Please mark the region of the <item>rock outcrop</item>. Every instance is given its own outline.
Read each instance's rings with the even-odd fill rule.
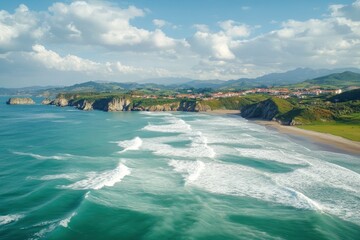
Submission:
[[[180,111],[197,112],[201,111],[206,112],[204,111],[209,111],[212,109],[209,106],[196,101],[183,101],[185,100],[181,101],[179,106],[177,110]]]
[[[73,106],[77,108],[78,109],[82,110],[87,111],[93,110],[93,105],[94,101],[92,101],[81,99],[83,100],[76,101],[70,100],[68,104],[70,105],[68,106]]]
[[[68,100],[66,98],[60,97],[61,98],[57,98],[50,103],[52,105],[54,105],[62,107],[68,106]]]
[[[92,110],[97,110],[113,112],[124,111],[187,111],[192,112],[207,111],[211,111],[211,108],[207,105],[201,102],[194,100],[181,100],[173,102],[167,103],[156,102],[152,105],[150,105],[139,103],[134,104],[129,98],[125,97],[112,97],[102,98],[77,99],[76,96],[70,96],[68,99],[61,95],[59,97],[49,103],[49,104],[63,107],[66,106],[72,106],[78,109],[87,111]]]
[[[273,119],[279,112],[277,105],[270,99],[266,100],[258,103],[246,106],[241,109],[241,116],[245,118],[257,118],[267,120],[273,120]]]
[[[49,105],[51,102],[51,100],[47,98],[45,99],[40,103],[44,105]]]
[[[36,103],[32,100],[34,99],[28,98],[9,98],[9,99],[6,103],[6,104],[13,105],[31,105]]]

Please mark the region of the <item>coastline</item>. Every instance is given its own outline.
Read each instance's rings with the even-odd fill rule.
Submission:
[[[264,126],[269,129],[278,131],[279,133],[284,134],[296,141],[304,142],[304,141],[312,143],[324,149],[324,150],[349,154],[360,156],[360,142],[353,141],[342,137],[326,133],[322,133],[309,130],[302,129],[292,126],[288,126],[282,125],[277,122],[273,121],[268,121],[256,119],[248,121]],[[221,109],[219,110],[214,110],[206,112],[207,114],[226,115],[231,115],[240,116],[240,110],[225,110]]]
[[[266,127],[270,129],[276,130],[281,133],[285,134],[291,137],[299,139],[299,137],[305,140],[309,140],[314,143],[328,150],[337,152],[348,153],[355,155],[360,155],[360,142],[357,142],[350,140],[337,136],[331,134],[323,133],[302,129],[292,126],[288,126],[282,125],[274,121],[254,120],[253,122]]]

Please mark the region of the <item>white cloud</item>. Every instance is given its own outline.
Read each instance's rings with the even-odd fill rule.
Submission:
[[[40,64],[46,68],[49,69],[65,72],[78,72],[89,75],[89,74],[99,76],[100,78],[104,77],[119,76],[123,75],[136,74],[139,76],[160,76],[165,75],[170,73],[164,69],[158,68],[150,68],[146,69],[139,67],[132,66],[124,64],[119,61],[102,63],[93,61],[69,54],[65,56],[62,56],[55,52],[47,49],[41,45],[35,45],[31,48],[34,50],[30,52],[24,54],[27,55],[31,58],[30,59]]]
[[[155,19],[152,21],[155,26],[159,28],[161,28],[168,24],[170,24],[166,21],[161,19]]]
[[[219,60],[232,60],[236,58],[231,48],[237,44],[237,40],[240,38],[246,37],[250,35],[250,29],[247,25],[237,23],[231,20],[226,21],[220,22],[218,24],[222,30],[214,33],[210,32],[206,25],[194,25],[198,30],[195,34],[191,40],[193,50],[210,59]]]
[[[55,40],[74,40],[75,37],[79,43],[98,45],[118,50],[135,51],[149,51],[165,49],[179,46],[184,47],[184,40],[173,39],[167,36],[162,30],[151,31],[133,26],[129,21],[135,18],[145,16],[144,10],[131,6],[125,9],[102,2],[95,2],[75,1],[69,4],[56,3],[49,8],[49,15],[47,19],[51,28],[51,33]],[[167,22],[156,18],[153,22],[158,27],[166,26]]]
[[[10,50],[23,49],[28,43],[40,38],[43,36],[46,29],[40,25],[37,15],[29,10],[25,5],[21,4],[15,11],[13,14],[11,14],[4,10],[0,11],[0,52],[5,52]]]
[[[180,76],[201,79],[217,78],[224,79],[254,76],[274,71],[282,71],[298,67],[322,68],[360,66],[360,0],[347,5],[330,5],[328,15],[303,21],[289,20],[266,26],[261,28],[273,27],[273,30],[256,35],[258,26],[251,26],[231,20],[219,21],[216,26],[197,24],[193,25],[195,32],[187,40],[169,36],[165,30],[175,26],[158,16],[153,21],[155,30],[137,27],[133,20],[146,16],[150,11],[131,6],[125,8],[105,1],[79,1],[53,4],[46,12],[33,12],[24,5],[20,5],[14,12],[0,11],[0,68],[3,72],[7,66],[17,69],[7,75],[2,72],[0,79],[5,79],[21,72],[28,74],[33,69],[40,69],[39,72],[56,73],[58,78],[75,74],[80,79],[133,80],[161,76]]]
[[[252,8],[249,6],[243,6],[242,5],[241,10],[246,11],[250,10]]]
[[[42,64],[47,68],[51,69],[55,69],[61,71],[76,71],[88,73],[93,72],[98,72],[101,68],[101,64],[85,59],[79,57],[74,55],[69,55],[62,57],[57,53],[51,50],[47,50],[44,46],[40,45],[35,45],[31,48],[34,50],[30,54],[33,59],[38,62]]]

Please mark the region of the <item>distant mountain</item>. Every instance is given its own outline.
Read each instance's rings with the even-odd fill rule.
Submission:
[[[273,73],[264,75],[260,77],[254,78],[243,78],[236,80],[230,80],[226,81],[218,80],[193,80],[185,78],[169,78],[149,79],[141,82],[144,83],[152,83],[159,84],[167,86],[175,87],[190,88],[202,88],[225,89],[239,89],[259,87],[265,87],[276,86],[289,85],[302,82],[306,80],[312,79],[323,76],[335,73],[338,73],[346,71],[351,71],[356,73],[360,73],[360,69],[354,68],[323,69],[299,68],[281,73]]]
[[[154,84],[167,86],[172,85],[181,85],[190,82],[194,81],[194,79],[186,78],[181,78],[169,77],[167,78],[155,78],[143,80],[138,82],[138,83],[143,84]]]
[[[283,86],[288,86],[307,87],[316,85],[336,87],[359,86],[359,81],[360,69],[355,68],[337,69],[322,69],[298,68],[293,70],[281,73],[272,73],[256,78],[243,78],[236,80],[223,81],[221,80],[196,80],[185,78],[168,78],[148,79],[139,83],[135,82],[120,83],[118,82],[91,81],[70,86],[64,87],[45,87],[9,88],[0,88],[0,95],[33,95],[52,96],[62,92],[119,92],[140,89],[154,89],[171,90],[193,88],[211,88],[215,90],[233,90],[248,89],[258,87]]]
[[[307,87],[313,86],[330,87],[334,87],[341,88],[353,86],[360,86],[360,74],[349,71],[347,71],[340,73],[336,73],[320,77],[310,80],[305,81],[297,85]]]
[[[356,73],[360,73],[360,69],[354,68],[329,69],[318,69],[302,68],[298,68],[293,70],[281,73],[273,73],[269,74],[253,79],[243,78],[243,79],[228,81],[223,84],[220,88],[243,88],[264,87],[289,85],[302,82],[308,80],[335,73],[338,73],[346,71],[351,71]]]

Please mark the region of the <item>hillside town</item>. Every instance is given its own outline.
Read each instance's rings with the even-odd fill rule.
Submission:
[[[224,92],[218,91],[219,92],[199,93],[195,93],[191,90],[187,90],[186,93],[176,93],[172,95],[165,96],[151,95],[133,95],[133,97],[152,99],[164,98],[167,99],[185,98],[192,99],[200,99],[207,100],[223,98],[236,97],[243,96],[251,94],[260,94],[274,96],[285,99],[292,97],[301,98],[305,98],[310,96],[329,95],[333,95],[343,93],[342,89],[322,89],[318,88],[312,89],[298,89],[278,88],[274,89],[270,88],[254,88],[254,89],[238,91],[228,91]]]

